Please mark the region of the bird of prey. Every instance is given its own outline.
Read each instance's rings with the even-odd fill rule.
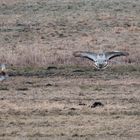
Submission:
[[[97,53],[99,54],[92,52],[77,51],[72,54],[76,57],[80,57],[87,58],[90,60],[94,62],[96,68],[98,69],[102,69],[107,67],[108,65],[108,61],[113,58],[121,56],[127,56],[130,54],[126,52],[117,51],[107,52]]]
[[[1,64],[0,79],[1,82],[7,79],[8,78],[8,74],[6,72],[6,68],[5,64]]]

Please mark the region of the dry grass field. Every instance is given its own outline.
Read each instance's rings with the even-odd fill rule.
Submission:
[[[0,0],[0,63],[6,63],[8,67],[9,79],[0,83],[0,140],[43,140],[97,140],[140,140],[140,46],[140,0],[49,0]],[[94,69],[92,62],[78,58],[74,58],[72,54],[75,51],[82,50],[99,52],[100,50],[109,51],[116,50],[129,52],[130,56],[114,59],[119,62],[110,62],[110,67],[102,71],[98,71]],[[100,102],[103,106],[94,106],[94,102]]]

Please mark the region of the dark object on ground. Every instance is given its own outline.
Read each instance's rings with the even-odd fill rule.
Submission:
[[[49,83],[47,84],[45,85],[47,86],[53,86],[53,85]]]
[[[70,108],[70,110],[76,110],[76,108],[72,108],[74,107]]]
[[[85,106],[87,104],[83,103],[79,103],[80,106]]]
[[[100,102],[94,102],[93,106],[92,104],[91,107],[91,108],[100,107],[101,106],[105,106]]]
[[[57,69],[58,68],[54,66],[51,66],[47,67],[47,70]]]
[[[77,69],[79,70],[75,70],[72,72],[85,72],[83,70]]]

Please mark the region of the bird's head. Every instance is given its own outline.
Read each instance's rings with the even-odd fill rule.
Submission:
[[[102,69],[106,67],[108,63],[107,60],[102,60],[104,61],[95,61],[95,65],[98,69]]]

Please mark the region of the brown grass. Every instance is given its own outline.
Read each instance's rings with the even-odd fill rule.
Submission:
[[[8,137],[21,139],[23,137],[27,139],[36,138],[43,139],[41,138],[54,139],[66,139],[70,138],[81,139],[92,139],[97,137],[97,139],[103,139],[102,136],[103,136],[105,140],[112,139],[134,139],[138,140],[140,136],[139,130],[140,130],[139,124],[140,122],[139,117],[140,113],[139,108],[139,79],[132,76],[133,75],[118,76],[118,79],[113,78],[107,81],[103,74],[98,78],[99,75],[94,76],[91,78],[89,78],[82,76],[76,78],[69,76],[69,79],[63,75],[51,78],[49,77],[42,78],[34,77],[11,77],[11,79],[4,82],[1,86],[9,88],[6,90],[1,89],[1,94],[0,111],[1,115],[0,119],[1,123],[0,130],[0,137],[3,139],[8,139]],[[91,108],[92,104],[96,101],[103,102],[104,106],[102,107]],[[22,90],[25,86],[27,90]]]
[[[107,0],[87,0],[25,0],[0,0],[0,63],[5,63],[13,66],[9,72],[9,78],[0,85],[0,139],[4,140],[19,139],[31,139],[64,140],[68,139],[79,140],[88,140],[92,139],[103,140],[127,140],[131,139],[136,140],[140,140],[140,96],[139,92],[140,82],[140,68],[139,64],[140,60],[140,41],[139,18],[140,12],[139,8],[140,0],[122,0],[118,1],[114,0],[109,1]],[[76,58],[72,55],[74,51],[92,51],[99,52],[101,47],[105,51],[121,50],[129,52],[129,56],[115,59],[126,66],[114,66],[102,71],[97,71],[91,66],[93,62],[80,58]],[[104,106],[92,108],[93,102],[100,101]],[[53,69],[39,68],[37,67],[45,67],[50,65],[60,66]],[[128,63],[133,63],[133,65],[128,65]],[[18,66],[23,68],[15,68]]]
[[[12,0],[12,3],[9,5],[7,1],[3,2],[8,5],[1,15],[0,28],[1,28],[0,53],[0,59],[1,63],[5,63],[16,66],[47,66],[52,64],[59,65],[67,65],[83,64],[80,59],[75,58],[72,56],[72,52],[82,50],[99,52],[100,48],[106,51],[118,50],[122,51],[126,51],[130,53],[127,59],[118,59],[124,63],[139,63],[140,59],[139,37],[140,32],[139,28],[138,19],[139,19],[137,14],[135,14],[135,9],[131,9],[131,15],[124,11],[125,12],[114,11],[115,7],[110,11],[104,8],[104,12],[98,9],[94,12],[87,9],[92,8],[92,2],[86,3],[80,1],[76,2],[67,1],[65,4],[65,0],[62,1],[57,5],[55,1],[38,2],[38,1],[20,2]],[[52,10],[48,11],[44,10],[45,4],[51,6],[53,10],[53,8],[58,7],[53,11],[57,13],[52,15]],[[13,14],[7,11],[9,8],[13,10]],[[29,5],[33,5],[32,6],[29,11],[28,7]],[[88,11],[83,12],[82,8],[84,8]],[[80,8],[75,11],[76,6]],[[32,12],[35,8],[37,11]],[[39,9],[39,5],[43,7]],[[131,5],[127,4],[128,8]],[[84,62],[90,63],[85,60]],[[2,1],[0,4],[2,7]],[[59,9],[61,6],[61,10]]]

